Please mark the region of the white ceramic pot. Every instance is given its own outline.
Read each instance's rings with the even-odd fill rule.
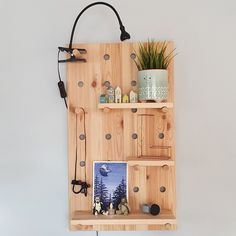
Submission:
[[[167,70],[159,69],[151,69],[149,70],[143,70],[138,72],[138,80],[139,96],[139,100],[142,102],[149,100],[153,100],[157,102],[162,102],[163,100],[167,100],[168,96],[168,72]]]

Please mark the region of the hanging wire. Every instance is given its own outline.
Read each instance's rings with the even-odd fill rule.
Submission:
[[[85,150],[84,154],[85,168],[85,184],[87,181],[86,165],[87,159],[87,145],[86,128],[86,124],[85,115],[86,113],[84,109],[85,108],[79,107],[83,114],[83,130],[85,137],[85,147],[84,145]],[[77,178],[77,171],[78,153],[78,115],[76,112],[76,136],[75,134],[76,142],[75,158],[74,175],[74,179],[76,182]],[[72,191],[76,194],[81,193],[83,189],[82,187],[79,191],[77,191],[75,189],[76,184],[73,184],[72,189]]]
[[[60,55],[60,50],[58,50],[57,63],[57,70],[60,83],[62,81],[60,73],[59,61]],[[63,100],[64,98],[64,102],[67,109],[68,108],[66,99],[64,96]]]

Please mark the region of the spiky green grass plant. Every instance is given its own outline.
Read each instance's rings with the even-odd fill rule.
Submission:
[[[138,53],[136,53],[136,58],[135,62],[137,67],[139,71],[143,70],[154,69],[168,69],[168,67],[171,61],[176,54],[174,54],[175,49],[171,51],[171,52],[167,54],[167,43],[165,42],[156,42],[154,40],[150,41],[146,42],[148,43],[139,43]]]

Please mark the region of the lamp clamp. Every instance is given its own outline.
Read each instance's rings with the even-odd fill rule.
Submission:
[[[62,52],[67,52],[65,53],[69,54],[69,58],[67,59],[59,60],[58,58],[58,63],[75,62],[86,62],[86,59],[82,58],[82,55],[87,53],[86,49],[76,48],[74,48],[58,47],[59,51]]]

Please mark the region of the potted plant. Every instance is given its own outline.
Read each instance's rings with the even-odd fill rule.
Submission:
[[[149,100],[153,101],[160,102],[167,100],[168,96],[168,67],[171,61],[175,55],[173,55],[174,50],[167,54],[167,46],[166,42],[161,43],[153,41],[149,41],[146,43],[140,43],[137,55],[135,62],[138,70],[138,75],[139,101],[144,102]]]

